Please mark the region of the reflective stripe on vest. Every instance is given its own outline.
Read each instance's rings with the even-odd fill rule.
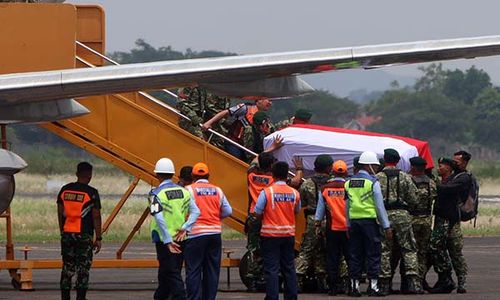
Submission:
[[[345,183],[345,189],[348,195],[349,199],[349,218],[352,219],[377,218],[376,217],[375,201],[373,193],[373,182],[367,179],[361,178],[353,178]]]
[[[92,206],[83,207],[92,199],[87,193],[80,191],[68,190],[64,190],[61,195],[61,199],[64,205],[65,220],[63,228],[64,232],[71,233],[81,233],[81,223],[83,218],[89,213],[91,213]]]
[[[168,233],[172,238],[176,235],[178,231],[186,221],[189,210],[189,203],[191,198],[189,192],[185,189],[179,186],[160,189],[156,195],[163,209],[162,213],[168,229]],[[157,232],[160,239],[163,243],[163,237],[155,218],[152,218],[150,225],[150,230]]]
[[[248,187],[250,199],[250,203],[249,212],[253,214],[258,197],[261,191],[265,188],[270,186],[274,181],[272,176],[263,174],[250,173],[247,177],[248,183]]]
[[[282,237],[295,236],[295,208],[300,198],[298,192],[294,189],[286,185],[280,185],[274,184],[271,186],[264,189],[267,201],[263,214],[262,226],[261,231],[261,236],[270,237]]]
[[[209,183],[201,182],[197,182],[187,187],[191,193],[201,213],[191,230],[190,234],[195,235],[209,233],[221,233],[222,230],[220,212],[221,208],[222,192],[220,188]]]
[[[322,194],[325,201],[326,207],[328,212],[330,228],[333,231],[347,231],[346,206],[344,181],[332,181],[323,186],[322,190]]]

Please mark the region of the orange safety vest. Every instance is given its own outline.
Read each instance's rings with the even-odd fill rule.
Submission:
[[[258,109],[256,105],[246,105],[247,109],[246,115],[245,116],[245,120],[238,119],[239,120],[234,121],[229,130],[229,136],[234,140],[238,142],[241,140],[244,130],[245,125],[246,127],[245,121],[249,125],[253,125],[253,119],[254,115],[258,112]]]
[[[66,190],[61,193],[61,199],[63,202],[65,216],[65,220],[63,230],[68,233],[81,233],[82,214],[82,210],[86,203],[92,200],[86,192],[70,190]]]
[[[222,230],[220,213],[221,205],[222,192],[220,188],[207,182],[197,182],[188,186],[187,188],[192,194],[197,205],[200,210],[201,214],[193,225],[190,234],[195,235],[209,233],[221,233]]]
[[[268,187],[274,183],[274,179],[273,179],[272,175],[260,174],[254,172],[250,172],[247,177],[248,183],[248,187],[250,202],[249,212],[253,214],[258,197],[260,193],[264,188]]]
[[[332,181],[326,183],[322,188],[322,195],[323,195],[328,213],[328,220],[332,231],[347,231],[346,205],[345,194],[344,181]]]
[[[263,216],[261,232],[261,236],[266,237],[286,237],[295,236],[295,208],[300,200],[299,193],[294,188],[284,185],[273,184],[273,185],[264,189],[267,201],[263,212]]]

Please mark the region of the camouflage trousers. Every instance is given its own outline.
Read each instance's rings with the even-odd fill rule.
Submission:
[[[264,277],[263,260],[261,255],[260,246],[260,232],[262,224],[262,221],[254,218],[248,218],[247,221],[248,230],[247,235],[247,249],[250,254],[248,263],[248,267],[247,278],[260,282],[264,282]]]
[[[92,250],[93,246],[92,236],[88,234],[79,234],[63,233],[61,239],[61,252],[63,263],[61,274],[60,285],[61,290],[69,290],[72,286],[72,277],[76,274],[77,276],[75,286],[78,289],[88,289],[89,281],[89,272],[92,262],[93,254]]]
[[[200,126],[197,124],[202,123],[202,119],[196,116],[196,117],[190,116],[196,121],[191,122],[182,118],[179,119],[179,127],[180,127],[192,134],[202,139],[204,139],[204,135],[202,130]],[[197,123],[195,122],[200,121]]]
[[[429,260],[429,246],[430,238],[432,230],[432,216],[413,216],[412,226],[414,235],[416,241],[418,262],[419,278],[424,279],[426,274],[428,270]]]
[[[323,229],[323,233],[321,237],[316,234],[316,230],[314,218],[314,215],[308,215],[306,218],[306,228],[302,240],[299,255],[295,260],[296,268],[296,273],[299,275],[306,275],[312,268],[315,275],[326,274],[326,250],[324,228]]]
[[[387,211],[393,234],[393,238],[391,241],[384,239],[382,243],[381,262],[381,271],[379,277],[387,279],[392,278],[394,273],[394,269],[401,257],[403,269],[403,275],[408,276],[418,276],[419,272],[416,243],[412,227],[412,216],[405,210],[389,210]]]
[[[462,253],[463,243],[463,236],[461,231],[460,222],[454,224],[445,219],[436,216],[433,230],[431,235],[429,248],[431,255],[431,259],[434,266],[434,270],[438,273],[451,273],[452,267],[455,270],[457,277],[466,276],[468,268],[464,257]]]

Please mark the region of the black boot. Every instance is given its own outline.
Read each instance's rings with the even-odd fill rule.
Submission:
[[[320,293],[324,293],[329,292],[329,286],[326,274],[318,274],[316,280],[317,284],[317,288]]]
[[[376,279],[369,279],[369,285],[367,291],[368,296],[373,296],[378,297],[385,296],[380,290],[378,284],[378,280]]]
[[[380,278],[378,284],[380,293],[385,296],[389,295],[391,292],[391,286],[392,280],[389,278]]]
[[[418,277],[413,275],[405,276],[405,278],[406,284],[404,292],[402,289],[402,293],[405,294],[422,294],[423,292]]]
[[[354,297],[361,297],[361,293],[359,289],[359,287],[360,281],[356,279],[351,279],[350,286],[349,296]]]
[[[348,292],[349,284],[350,281],[348,277],[342,277],[337,280],[335,284],[335,293],[338,294],[345,294]]]
[[[434,286],[434,287],[429,290],[429,293],[435,293],[442,294],[451,293],[455,288],[455,284],[452,278],[450,273],[438,273],[438,280]]]
[[[463,275],[459,275],[461,276],[457,276],[458,284],[457,293],[458,293],[462,294],[467,293],[466,286],[466,277]]]
[[[64,300],[70,300],[71,298],[70,294],[71,290],[69,289],[62,289],[61,292],[61,299]]]
[[[86,297],[87,289],[77,289],[77,300],[86,300]]]
[[[401,275],[400,292],[403,294],[408,294],[408,277],[406,276]]]

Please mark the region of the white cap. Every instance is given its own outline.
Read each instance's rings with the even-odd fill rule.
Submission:
[[[171,174],[175,174],[175,168],[173,162],[168,158],[162,158],[157,161],[154,172],[156,173]]]
[[[364,151],[360,156],[359,160],[359,164],[370,165],[380,165],[379,159],[377,157],[376,153],[375,153],[371,151]]]

